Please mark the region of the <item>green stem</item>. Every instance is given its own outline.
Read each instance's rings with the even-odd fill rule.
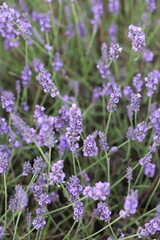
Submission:
[[[4,173],[4,183],[5,197],[5,218],[4,231],[5,233],[7,222],[7,184],[6,177],[6,173]]]
[[[123,240],[132,238],[137,237],[137,234],[133,234],[135,235],[131,235],[123,238],[120,238],[120,240]]]
[[[105,131],[106,136],[107,134],[108,130],[111,118],[112,112],[109,112],[109,114],[107,124]]]
[[[107,169],[108,181],[110,184],[110,158],[108,156],[107,152],[105,152],[105,155],[107,163]]]
[[[135,186],[137,184],[141,175],[143,171],[143,166],[141,166],[141,168],[138,174],[134,184]]]
[[[15,240],[16,239],[17,229],[20,217],[22,212],[20,210],[19,212],[16,223],[15,227],[14,232],[13,240]]]
[[[120,220],[122,217],[119,217],[117,218],[113,221],[107,225],[103,228],[91,235],[87,236],[88,237],[81,239],[83,240],[90,239],[96,235],[103,231],[112,225],[116,222]]]
[[[111,186],[111,189],[118,185],[122,180],[126,178],[126,174],[116,182]],[[131,169],[134,170],[139,166],[139,163],[138,163]]]
[[[63,240],[67,239],[70,235],[73,229],[76,224],[76,223],[75,221],[67,234],[63,239]],[[71,238],[70,237],[70,239],[71,239]]]
[[[144,210],[143,213],[145,213],[149,205],[151,200],[155,193],[160,183],[160,177],[154,189],[147,202]]]
[[[77,173],[76,168],[75,159],[74,152],[72,150],[72,155],[73,165],[74,175],[78,174]]]

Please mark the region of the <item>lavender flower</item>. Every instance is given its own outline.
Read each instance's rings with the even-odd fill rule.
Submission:
[[[60,57],[60,53],[58,52],[56,52],[54,57],[54,61],[53,61],[52,65],[55,71],[59,71],[63,66],[63,62]]]
[[[26,104],[28,103],[24,101],[23,103],[22,101],[23,110],[25,111],[29,111],[30,108],[28,104]]]
[[[140,142],[141,142],[145,139],[145,135],[147,130],[147,123],[143,121],[144,122],[139,123],[136,127],[134,131],[134,135],[136,139]]]
[[[147,163],[149,164],[146,164],[144,172],[145,175],[151,177],[149,178],[153,178],[154,177],[156,165],[152,163]]]
[[[63,172],[64,164],[63,165],[64,160],[61,160],[57,161],[57,163],[53,164],[52,168],[52,172],[49,175],[49,180],[51,184],[55,184],[59,185],[60,183],[64,183],[65,173]]]
[[[102,95],[102,87],[95,87],[93,90],[92,98],[92,102],[97,102],[98,100]]]
[[[128,181],[128,183],[132,181],[133,177],[133,172],[132,167],[128,166],[126,170],[126,177]]]
[[[66,137],[68,138],[70,145],[70,149],[73,151],[75,151],[75,144],[78,140],[79,142],[81,131],[82,133],[82,120],[81,111],[77,106],[76,104],[72,104],[71,108],[69,110],[69,127],[66,128]]]
[[[145,35],[142,31],[142,29],[143,28],[139,27],[132,25],[131,25],[129,26],[129,30],[128,37],[131,39],[132,43],[132,49],[136,52],[142,52],[145,46],[146,46],[145,39]]]
[[[0,32],[2,36],[3,38],[4,36],[7,40],[14,39],[12,40],[16,39],[16,37],[21,35],[22,36],[23,36],[25,40],[26,36],[27,35],[31,35],[31,30],[30,32],[31,26],[31,25],[29,21],[27,13],[23,13],[22,16],[18,11],[11,7],[9,7],[4,1],[3,5],[0,6],[0,19],[1,25]]]
[[[11,154],[11,150],[6,146],[4,145],[0,145],[0,173],[6,173],[8,170],[9,162]]]
[[[109,50],[109,60],[114,61],[119,58],[119,54],[122,50],[122,48],[118,45],[120,44],[115,44],[111,43],[111,46]]]
[[[74,28],[74,24],[70,23],[72,24],[68,24],[67,27],[66,31],[65,32],[66,35],[72,37],[75,35]]]
[[[142,90],[143,83],[142,79],[141,81],[142,75],[138,73],[138,74],[133,77],[133,86],[136,88],[137,92],[141,92]]]
[[[49,197],[52,203],[53,203],[59,200],[59,196],[60,198],[59,194],[58,194],[55,192],[51,192],[49,195]]]
[[[141,166],[145,167],[151,162],[152,158],[152,154],[150,153],[146,154],[145,156],[139,160],[139,162]]]
[[[148,97],[152,97],[152,96],[154,93],[157,87],[158,82],[159,84],[160,78],[160,72],[156,70],[155,70],[151,72],[149,72],[147,77],[145,77],[146,86],[148,91],[147,90],[147,95]]]
[[[46,222],[43,216],[37,216],[33,221],[32,223],[35,229],[38,230],[39,228],[43,229],[46,224]]]
[[[153,12],[155,11],[157,7],[156,6],[156,1],[154,0],[146,0],[147,8],[148,11],[152,13]]]
[[[14,112],[16,111],[15,106],[15,98],[14,94],[10,91],[2,91],[1,99],[2,109],[3,107],[6,111],[7,112]]]
[[[111,216],[111,212],[108,207],[106,203],[105,202],[102,202],[98,203],[96,211],[97,215],[99,216],[102,221],[109,222],[111,219],[110,214]]]
[[[132,189],[130,194],[125,198],[124,208],[127,213],[129,214],[133,214],[135,213],[138,206],[138,190],[134,190]]]
[[[83,203],[81,202],[75,202],[73,205],[74,210],[74,214],[73,219],[77,222],[83,219],[84,211]]]
[[[69,182],[66,183],[66,189],[68,194],[71,198],[72,201],[77,201],[83,189],[83,188],[80,183],[80,181],[76,176],[72,176],[69,178]]]
[[[20,95],[21,91],[21,85],[20,80],[16,80],[16,89],[17,95]]]
[[[110,38],[110,42],[115,43],[117,42],[117,25],[115,24],[114,24],[110,25],[110,26],[108,30],[108,31]]]
[[[2,239],[4,234],[4,229],[1,225],[0,227],[0,239]]]
[[[149,49],[145,49],[143,55],[143,59],[148,62],[152,62],[154,58],[154,56],[153,52]]]
[[[99,60],[97,64],[97,68],[99,71],[101,75],[102,79],[106,79],[110,73],[109,67],[108,66],[103,60]]]
[[[28,176],[31,171],[32,171],[32,167],[29,161],[25,161],[27,162],[24,162],[23,166],[23,170],[22,175],[24,176]]]
[[[109,0],[109,11],[113,14],[118,15],[119,11],[119,1],[117,0]]]
[[[98,154],[98,148],[95,141],[93,136],[91,135],[90,135],[84,140],[83,149],[84,150],[82,150],[85,157],[90,156],[97,156]]]
[[[140,107],[140,103],[141,95],[139,93],[137,94],[132,93],[130,102],[130,106],[132,111],[137,111],[141,110],[139,109]]]
[[[110,191],[110,184],[107,182],[102,182],[100,181],[96,183],[94,187],[88,186],[87,185],[83,191],[83,195],[93,199],[94,200],[100,200],[105,201],[107,199],[107,195],[109,195]]]
[[[10,128],[7,123],[5,119],[5,118],[0,117],[0,133],[1,135],[9,133],[10,129]]]
[[[104,11],[103,3],[102,0],[97,1],[95,0],[91,0],[91,10],[93,14],[93,19],[90,20],[90,22],[93,26],[93,31],[96,32],[97,32],[98,26],[100,25],[101,21],[101,19],[100,18]]]
[[[84,37],[87,33],[84,22],[80,20],[78,22],[78,28],[80,37]]]
[[[160,108],[157,109],[151,114],[150,119],[151,125],[152,125],[155,132],[155,133],[160,135]]]
[[[107,138],[105,134],[105,133],[100,131],[99,134],[99,143],[100,149],[106,152],[108,151],[109,147],[107,142]]]
[[[45,93],[47,92],[50,93],[51,97],[53,97],[54,98],[57,94],[58,96],[59,92],[57,88],[54,83],[53,83],[51,79],[51,75],[47,70],[43,69],[42,69],[38,76],[36,78],[40,84],[41,84],[43,88]]]
[[[108,61],[108,47],[106,42],[104,42],[103,44],[102,42],[101,49],[102,60],[106,62]]]
[[[133,127],[129,127],[127,131],[126,136],[127,139],[132,140],[135,138],[135,132]]]
[[[35,141],[35,130],[32,128],[31,128],[28,126],[27,125],[17,114],[12,114],[11,117],[12,123],[17,133],[18,134],[22,136],[22,139],[28,143],[30,143],[34,141]]]
[[[120,86],[116,86],[110,96],[110,98],[108,102],[107,109],[110,113],[111,112],[116,111],[117,106],[117,102],[118,103],[121,96]]]
[[[16,148],[21,146],[21,143],[18,139],[17,141],[17,136],[15,132],[11,130],[10,130],[8,134],[8,138],[9,136],[8,141],[9,143],[12,148]]]
[[[47,167],[47,166],[46,162],[41,158],[43,157],[38,157],[34,159],[34,162],[32,170],[33,174],[40,174],[44,171],[42,170]]]
[[[40,72],[44,69],[44,65],[39,59],[35,58],[33,60],[33,65],[35,73],[36,72]]]
[[[32,73],[30,66],[26,65],[28,66],[25,66],[21,72],[21,76],[22,82],[23,87],[29,87],[30,85],[30,84]]]
[[[129,100],[131,99],[131,94],[132,96],[133,91],[131,87],[132,86],[124,86],[123,93],[125,97]]]
[[[59,150],[59,155],[62,156],[64,155],[65,151],[65,150],[69,148],[69,143],[68,138],[64,135],[63,134],[60,136],[58,148]]]
[[[11,199],[9,203],[9,209],[13,211],[17,209],[19,210],[23,210],[28,204],[28,197],[27,193],[23,190],[21,185],[17,185],[15,188],[16,194],[15,192],[14,198]]]

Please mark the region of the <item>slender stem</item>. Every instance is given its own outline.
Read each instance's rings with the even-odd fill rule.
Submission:
[[[127,194],[128,196],[130,192],[130,188],[131,184],[129,180],[128,185],[128,189]]]
[[[135,235],[131,235],[123,238],[120,238],[120,240],[123,240],[132,238],[137,237],[137,234],[133,234]]]
[[[78,174],[77,173],[76,168],[75,159],[74,152],[72,150],[72,155],[73,165],[74,175]]]
[[[29,235],[31,235],[29,234],[35,230],[35,228],[32,228],[28,233],[18,239],[20,240],[25,238]]]
[[[111,231],[114,238],[114,240],[117,240],[117,238],[113,230],[111,224],[109,227]]]
[[[108,155],[106,151],[105,153],[107,164],[107,169],[108,181],[110,184],[110,157],[109,159]]]
[[[41,148],[36,141],[35,143],[38,149],[47,163],[49,164],[49,162],[47,158]]]
[[[137,184],[141,175],[143,171],[143,166],[141,166],[141,168],[138,174],[134,184],[135,186]]]
[[[160,182],[160,177],[154,189],[147,202],[144,210],[143,213],[145,213],[150,203],[150,202],[156,191],[159,186]]]
[[[147,123],[149,118],[150,109],[152,98],[153,97],[150,97],[148,103],[147,117],[146,121],[147,119]]]
[[[88,48],[86,55],[89,55],[90,53],[91,48],[95,37],[96,35],[96,31],[93,31],[91,38],[89,43]]]
[[[70,235],[73,229],[76,224],[76,223],[75,221],[67,234],[63,239],[63,240],[67,239]],[[71,238],[70,237],[70,239],[71,239]]]
[[[155,211],[156,209],[160,208],[160,205],[158,205],[158,206],[145,213],[141,215],[139,215],[141,216],[137,218],[132,221],[125,226],[125,228],[126,228],[132,225],[136,222],[137,222],[144,217]]]
[[[17,229],[20,217],[22,212],[20,210],[19,212],[16,223],[15,227],[14,232],[13,240],[15,240],[17,232]]]
[[[123,217],[119,217],[117,218],[113,221],[107,225],[103,228],[91,235],[87,236],[88,237],[81,239],[83,240],[90,239],[96,235],[103,231],[107,228],[114,224],[114,223],[118,221]]]
[[[105,128],[105,122],[106,118],[105,114],[106,116],[105,112],[106,114],[105,104],[105,100],[104,93],[102,97],[103,109],[103,124]]]
[[[136,110],[134,115],[135,119],[135,128],[137,125],[137,112]]]
[[[5,197],[5,218],[4,231],[5,233],[7,222],[7,184],[6,177],[6,173],[4,173],[4,183]]]
[[[115,187],[117,185],[124,179],[126,178],[126,174],[116,182],[111,186],[111,189]],[[134,170],[139,166],[139,163],[138,163],[131,169]]]
[[[108,130],[111,118],[112,112],[109,112],[109,114],[106,128],[105,133],[107,135]]]
[[[129,142],[131,141],[129,140],[128,140],[124,142],[118,146],[118,149],[122,147],[128,143]]]
[[[28,63],[28,43],[26,39],[25,44],[25,64],[27,67]]]

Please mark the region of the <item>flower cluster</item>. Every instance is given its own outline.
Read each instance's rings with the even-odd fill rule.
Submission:
[[[136,52],[142,52],[145,46],[146,46],[145,39],[145,35],[142,31],[142,29],[143,28],[139,27],[132,25],[131,25],[129,26],[129,30],[128,37],[131,39],[132,43],[132,49]]]
[[[93,199],[94,200],[100,200],[105,201],[110,192],[110,183],[106,182],[102,182],[100,181],[96,183],[94,187],[88,186],[87,185],[83,191],[83,194],[88,197]]]

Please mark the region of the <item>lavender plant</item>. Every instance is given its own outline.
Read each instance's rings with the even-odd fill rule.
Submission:
[[[159,32],[160,26],[159,17],[160,2],[155,0],[128,1],[116,0],[41,0],[37,1],[13,0],[4,2],[0,0],[0,68],[1,72],[0,81],[0,201],[0,239],[6,240],[10,239],[17,240],[27,239],[44,240],[86,240],[149,239],[159,240],[160,231],[160,106],[159,96],[160,92],[159,41]]]

